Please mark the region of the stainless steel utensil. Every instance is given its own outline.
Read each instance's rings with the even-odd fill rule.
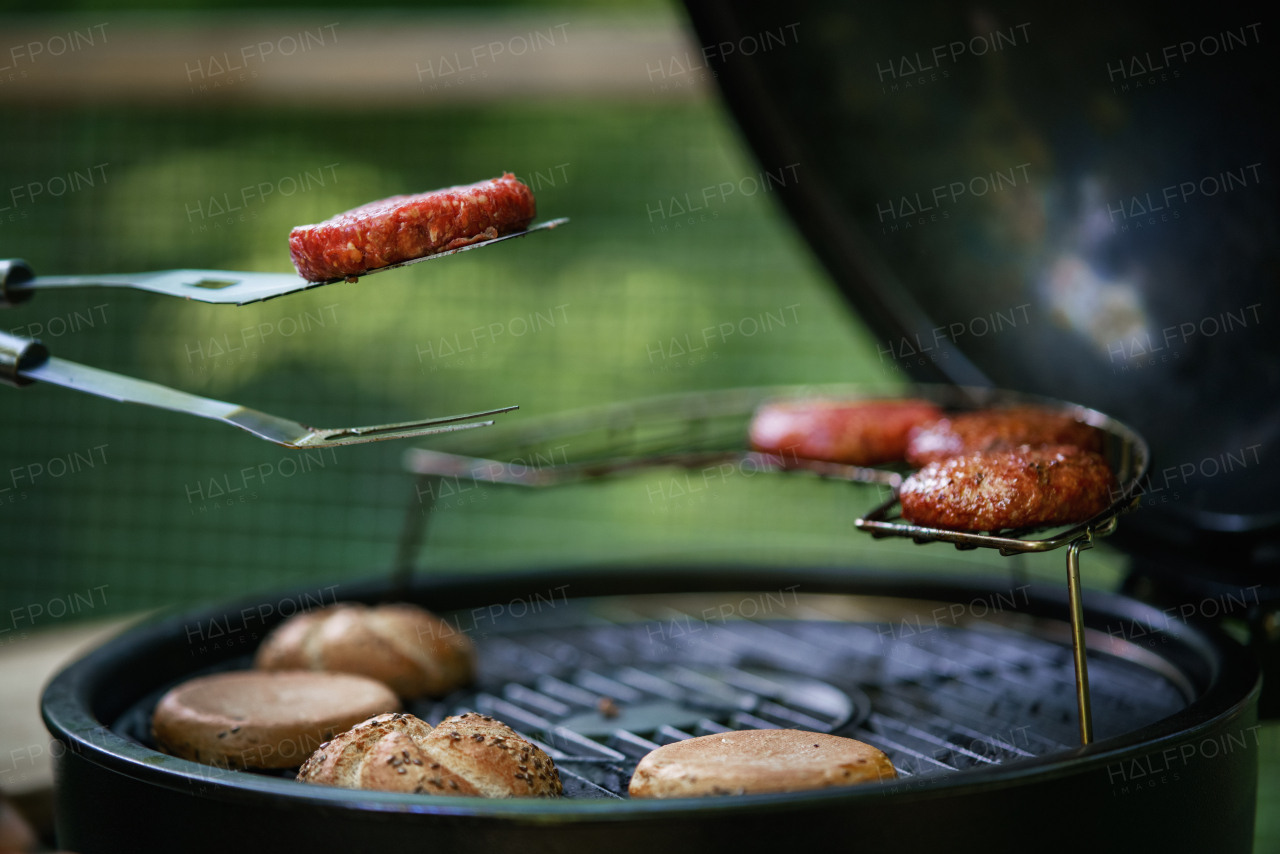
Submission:
[[[152,383],[53,357],[40,341],[0,333],[0,382],[19,388],[39,380],[122,402],[136,403],[221,421],[247,431],[263,439],[294,449],[304,449],[354,444],[451,432],[492,425],[493,421],[457,424],[462,421],[515,410],[519,406],[510,406],[486,411],[392,424],[344,428],[317,428],[235,404],[202,397]]]
[[[78,287],[128,287],[207,303],[244,305],[343,281],[356,281],[360,276],[313,282],[293,274],[186,269],[127,274],[60,276],[37,276],[29,265],[19,258],[0,261],[0,307],[8,307],[29,299],[35,290]],[[537,232],[553,229],[568,222],[568,218],[559,218],[534,225],[525,230],[438,253],[367,271],[362,276],[375,274],[488,246]]]

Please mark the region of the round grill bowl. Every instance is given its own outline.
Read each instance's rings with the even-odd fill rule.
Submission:
[[[547,851],[730,851],[828,844],[905,851],[1078,850],[1081,843],[1123,849],[1250,851],[1257,777],[1257,667],[1236,643],[1119,596],[1088,592],[1085,600],[1099,741],[1086,748],[1065,746],[1076,721],[1058,709],[1071,709],[1066,589],[988,580],[957,581],[827,569],[704,568],[530,573],[501,577],[435,577],[417,580],[407,591],[380,579],[248,600],[137,628],[68,667],[45,689],[43,719],[61,745],[55,752],[59,844],[75,852],[242,852],[390,850]],[[143,744],[135,722],[164,688],[201,671],[235,666],[282,617],[265,603],[334,601],[413,601],[437,611],[462,613],[481,653],[481,687],[498,672],[485,664],[486,651],[530,645],[550,653],[543,665],[574,641],[589,648],[600,608],[646,611],[656,621],[604,628],[640,640],[641,654],[675,667],[699,665],[716,644],[697,646],[692,628],[729,639],[767,632],[769,640],[736,664],[748,669],[818,639],[824,647],[799,666],[848,693],[854,712],[834,731],[879,742],[909,778],[855,787],[786,794],[652,801],[608,797],[494,801],[330,789],[267,775],[222,771],[164,755]],[[558,602],[529,617],[484,622],[494,603]],[[946,719],[1004,721],[1023,734],[966,730]],[[746,600],[794,605],[743,621]],[[676,613],[693,601],[712,604],[693,625]],[[992,763],[982,743],[1027,748]],[[959,746],[935,734],[955,729],[980,737]],[[1171,713],[1150,721],[1162,701]]]

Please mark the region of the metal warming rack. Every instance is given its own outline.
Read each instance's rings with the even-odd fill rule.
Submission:
[[[900,519],[898,493],[905,470],[891,467],[871,468],[784,457],[744,450],[745,420],[765,400],[818,396],[871,399],[886,396],[852,385],[756,388],[667,396],[566,414],[490,433],[482,441],[452,443],[446,450],[407,450],[403,466],[419,479],[399,543],[396,570],[399,581],[406,584],[424,540],[437,493],[449,479],[543,488],[617,476],[643,469],[674,466],[691,469],[729,463],[767,472],[806,472],[820,477],[889,488],[892,496],[854,522],[855,527],[877,537],[905,537],[919,544],[947,541],[962,550],[990,547],[1005,556],[1065,548],[1080,742],[1089,745],[1094,739],[1078,554],[1115,531],[1120,515],[1136,507],[1149,460],[1148,444],[1129,427],[1096,410],[1030,395],[986,388],[918,385],[893,396],[923,398],[953,410],[1032,404],[1062,411],[1101,430],[1106,438],[1104,451],[1120,485],[1110,506],[1087,521],[1037,537],[1043,529],[969,533],[913,525]],[[571,444],[580,460],[571,463],[563,449]],[[560,450],[564,462],[556,462],[555,450]]]

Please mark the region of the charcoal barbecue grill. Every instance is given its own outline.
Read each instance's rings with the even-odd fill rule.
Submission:
[[[413,573],[427,524],[415,500],[392,577],[339,586],[346,601],[417,601],[473,635],[483,663],[474,688],[413,710],[431,721],[466,708],[493,713],[548,749],[567,780],[565,799],[489,801],[327,789],[275,775],[217,770],[156,752],[144,723],[165,688],[199,673],[242,666],[276,616],[220,645],[192,643],[191,628],[259,607],[264,597],[138,628],[72,665],[51,683],[42,702],[46,723],[64,747],[56,760],[60,844],[82,853],[393,849],[690,852],[847,847],[900,851],[1251,850],[1256,792],[1260,677],[1256,662],[1214,625],[1190,624],[1127,597],[995,580],[946,581],[856,567],[600,567],[481,578]],[[1123,235],[1092,227],[1107,218],[1105,202],[1248,163],[1274,164],[1277,140],[1270,40],[1185,63],[1178,83],[1122,94],[1107,76],[1117,60],[1270,19],[1266,4],[927,4],[923,7],[822,2],[797,6],[748,0],[689,0],[700,51],[663,64],[663,75],[705,63],[765,174],[795,167],[775,194],[841,291],[910,379],[1012,388],[1080,402],[1129,423],[1151,442],[1152,471],[1230,449],[1239,438],[1263,448],[1262,464],[1197,487],[1194,501],[1133,515],[1116,533],[1142,570],[1262,589],[1248,616],[1259,651],[1277,647],[1265,629],[1280,608],[1280,528],[1274,458],[1280,336],[1252,330],[1184,347],[1177,370],[1119,371],[1106,349],[1112,315],[1091,310],[1117,294],[1134,307],[1134,331],[1152,332],[1239,305],[1270,305],[1280,244],[1274,181],[1195,201],[1180,226]],[[886,750],[900,777],[846,789],[690,800],[638,801],[624,796],[635,759],[651,746],[725,728],[773,726],[854,735]],[[493,481],[525,485],[610,474],[607,458],[545,470],[536,458],[469,454],[459,433],[409,465],[430,485],[489,469]],[[714,407],[647,424],[643,464],[748,459],[724,442],[731,419]],[[899,198],[1026,162],[1030,184],[950,208],[947,222],[905,221]],[[996,335],[958,339],[937,330],[1026,303],[1037,322]],[[916,66],[936,46],[980,42],[998,49],[950,55],[947,76],[920,81]],[[862,517],[867,530],[938,539],[895,522],[891,503]],[[1086,645],[1095,739],[1082,745],[1079,682]],[[581,425],[606,448],[630,428],[625,417]],[[893,486],[892,476],[813,466],[814,474]],[[906,365],[898,341],[924,342]],[[1065,542],[1071,564],[1084,541]],[[887,199],[896,230],[882,227]],[[567,429],[561,422],[527,450]],[[1199,588],[1169,584],[1175,598]]]
[[[140,628],[102,647],[58,676],[45,692],[44,720],[65,747],[56,758],[60,843],[78,852],[224,851],[230,839],[242,851],[337,850],[430,846],[439,850],[535,851],[750,850],[817,845],[838,838],[905,851],[1014,849],[1074,850],[1080,838],[1177,850],[1247,851],[1251,847],[1257,759],[1257,668],[1223,634],[1168,621],[1161,613],[1120,596],[1084,594],[1097,742],[1077,747],[1068,599],[1058,586],[928,580],[840,569],[656,568],[644,571],[602,567],[595,571],[530,573],[496,579],[452,577],[339,585],[340,600],[409,600],[432,608],[476,641],[481,670],[475,688],[411,709],[431,721],[461,710],[488,711],[545,746],[566,780],[565,799],[495,801],[331,789],[272,775],[212,768],[159,753],[149,743],[146,720],[163,690],[198,673],[247,666],[254,644],[280,616],[244,627],[240,616],[273,601],[306,601],[297,593],[235,603]],[[655,745],[699,734],[745,728],[783,727],[856,736],[887,751],[899,779],[814,792],[670,801],[627,800],[626,783],[638,757]],[[1048,832],[1069,813],[1073,837]],[[212,624],[227,632],[220,645],[207,630]]]
[[[50,728],[72,746],[59,760],[64,838],[86,852],[115,850],[101,838],[115,811],[88,798],[90,791],[172,807],[157,812],[209,830],[191,835],[221,846],[215,828],[231,820],[248,829],[251,850],[273,850],[285,836],[319,848],[354,843],[366,832],[387,843],[429,835],[435,843],[464,846],[482,839],[488,850],[574,850],[591,844],[636,851],[654,845],[699,851],[711,839],[749,847],[818,841],[841,828],[875,826],[875,840],[921,851],[943,845],[963,851],[1012,846],[1055,816],[1064,797],[1082,814],[1078,831],[1151,844],[1151,826],[1166,826],[1170,846],[1189,842],[1242,852],[1250,847],[1257,755],[1257,670],[1223,635],[1171,622],[1166,615],[1120,597],[1004,581],[945,582],[836,570],[661,569],[548,572],[500,579],[426,579],[411,570],[427,526],[415,499],[401,542],[402,563],[390,578],[338,588],[344,601],[415,601],[445,615],[444,631],[468,633],[477,643],[477,684],[437,701],[415,701],[408,709],[431,723],[469,710],[493,715],[540,745],[554,759],[566,787],[563,800],[492,802],[334,790],[295,782],[290,772],[255,773],[212,768],[158,753],[149,735],[151,714],[164,691],[193,675],[252,666],[252,649],[274,622],[243,623],[263,602],[240,603],[135,631],[72,667],[51,685],[44,704]],[[790,461],[742,452],[746,418],[758,402],[784,395],[851,394],[850,387],[744,389],[643,401],[504,426],[484,436],[443,438],[451,451],[409,451],[405,464],[420,479],[414,495],[434,496],[450,476],[526,487],[617,476],[655,465],[702,466],[749,459],[787,476],[800,472],[882,487],[897,483],[897,472]],[[638,759],[663,744],[729,729],[791,728],[854,737],[885,750],[899,776],[852,789],[699,801],[632,801],[626,790]],[[1141,440],[1094,413],[1088,417],[1110,430],[1107,445],[1126,487],[1137,482],[1146,457]],[[910,816],[915,811],[1007,822],[1005,830],[959,840],[945,821],[921,830]],[[1026,397],[982,389],[918,388],[912,391],[954,406],[1026,402]],[[1093,737],[1083,747],[1077,640],[1087,641]],[[582,462],[529,466],[566,440],[589,455]],[[1193,834],[1166,818],[1194,805],[1210,816]],[[1086,526],[1044,538],[1049,545],[1081,544]],[[1161,785],[1178,785],[1139,802],[1160,769]],[[1094,522],[1104,534],[1116,517],[1109,512]],[[914,826],[909,844],[888,828]],[[463,454],[483,448],[506,463]],[[884,516],[892,500],[863,517]]]

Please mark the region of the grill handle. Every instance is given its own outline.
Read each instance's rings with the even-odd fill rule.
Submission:
[[[11,286],[22,284],[30,281],[35,278],[34,270],[23,259],[0,259],[0,308],[9,308],[28,300],[33,296],[33,291],[29,289],[21,290],[12,290]]]
[[[14,387],[20,387],[32,384],[34,381],[21,375],[20,371],[33,369],[46,362],[49,357],[49,351],[39,340],[24,338],[0,332],[0,382]]]

